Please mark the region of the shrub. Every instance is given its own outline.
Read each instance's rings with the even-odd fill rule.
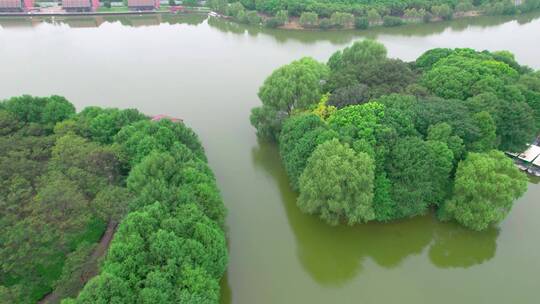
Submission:
[[[365,17],[359,17],[355,19],[355,27],[358,29],[365,29],[369,28],[369,20]]]
[[[384,16],[383,21],[383,26],[388,27],[392,27],[399,26],[404,24],[404,22],[400,17],[390,16],[386,15],[388,16]]]
[[[318,14],[313,12],[304,12],[300,17],[299,22],[301,26],[308,28],[317,26],[319,21]]]

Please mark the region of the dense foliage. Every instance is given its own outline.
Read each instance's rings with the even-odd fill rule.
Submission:
[[[320,214],[321,218],[327,222],[334,225],[344,221],[351,224],[366,222],[375,218],[375,214],[373,206],[373,195],[374,163],[372,158],[364,152],[357,153],[346,145],[342,145],[336,138],[319,145],[309,158],[307,165],[300,179],[300,196],[298,200],[298,205],[305,213]]]
[[[278,141],[282,160],[293,188],[299,191],[298,206],[305,212],[317,215],[332,225],[343,223],[353,224],[371,220],[386,221],[424,214],[433,208],[444,221],[454,219],[468,228],[482,230],[500,222],[510,211],[513,201],[522,195],[526,188],[525,177],[500,150],[517,152],[523,150],[540,133],[539,120],[540,73],[518,64],[510,52],[478,52],[471,49],[434,49],[427,52],[411,63],[387,58],[385,46],[366,39],[334,54],[328,60],[326,73],[312,73],[308,83],[302,76],[277,82],[273,73],[260,90],[273,93],[260,96],[264,107],[255,109],[256,119],[252,121],[260,136]],[[268,106],[268,96],[276,97],[274,104],[288,100],[285,104],[296,106],[279,114],[259,110]],[[297,94],[294,99],[281,97],[292,92]],[[271,132],[266,132],[268,125],[260,123],[272,121]],[[310,59],[310,65],[322,69]],[[314,89],[301,91],[310,85]]]
[[[259,24],[262,20],[258,14],[265,17],[265,24],[270,27],[275,27],[283,25],[289,21],[289,17],[298,17],[298,23],[304,28],[311,28],[318,27],[324,29],[334,28],[353,27],[364,29],[372,25],[397,26],[407,22],[428,22],[432,20],[447,20],[457,16],[461,16],[468,12],[490,15],[512,15],[531,11],[540,8],[540,0],[526,0],[519,2],[508,0],[485,0],[481,1],[461,0],[356,0],[233,0],[229,5],[227,0],[209,0],[209,6],[214,10],[232,17],[241,23]]]
[[[250,119],[252,124],[256,127],[259,134],[263,136],[276,139],[281,129],[283,121],[295,111],[307,109],[311,105],[319,101],[322,95],[322,85],[321,80],[325,78],[328,73],[328,68],[324,65],[310,58],[304,58],[282,67],[274,71],[271,76],[266,79],[258,94],[263,104],[262,107],[253,108]]]
[[[76,114],[72,104],[60,96],[43,97],[20,96],[0,102],[0,172],[2,176],[0,186],[0,226],[3,232],[0,238],[0,303],[33,303],[54,288],[62,296],[76,296],[81,287],[81,275],[91,267],[87,262],[106,225],[120,223],[98,276],[91,280],[75,299],[66,299],[65,303],[219,303],[219,282],[227,264],[227,252],[224,228],[225,209],[213,175],[207,164],[202,145],[194,132],[182,123],[174,123],[166,119],[152,121],[136,110],[103,109],[91,106]]]
[[[98,240],[110,219],[104,214],[111,214],[107,207],[118,207],[118,217],[122,216],[123,206],[130,195],[125,194],[122,200],[101,203],[99,198],[108,195],[110,190],[122,186],[122,177],[120,171],[121,161],[115,148],[93,140],[90,132],[86,138],[73,132],[56,132],[56,127],[65,122],[78,120],[74,106],[61,96],[35,97],[25,95],[0,102],[0,124],[2,128],[0,140],[0,206],[0,225],[2,232],[0,239],[0,284],[4,285],[0,297],[2,303],[33,303],[56,286],[70,281],[74,266],[68,263],[75,255],[87,257],[90,244]],[[64,294],[69,295],[72,290],[65,288]]]

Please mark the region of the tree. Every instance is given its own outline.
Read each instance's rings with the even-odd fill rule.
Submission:
[[[403,25],[404,23],[404,22],[401,17],[387,15],[383,17],[383,26],[389,27],[393,27]]]
[[[182,123],[175,123],[166,119],[156,122],[145,120],[136,122],[121,129],[115,137],[115,142],[121,146],[122,152],[132,166],[138,163],[153,151],[168,151],[183,146],[187,147],[199,159],[206,161],[204,150],[200,141],[194,131]]]
[[[97,216],[107,222],[118,223],[127,213],[129,209],[129,202],[131,201],[132,197],[131,193],[125,188],[116,186],[109,186],[98,192],[92,203],[92,207]]]
[[[276,13],[275,17],[282,25],[287,23],[289,22],[289,18],[288,11],[286,10],[281,10]]]
[[[228,1],[226,0],[209,0],[208,2],[208,6],[213,10],[220,13],[225,14],[227,11],[228,5]]]
[[[229,5],[227,9],[227,15],[234,17],[237,17],[240,12],[241,11],[245,11],[245,9],[241,2],[234,2]]]
[[[262,102],[262,107],[254,108],[250,117],[251,123],[258,130],[258,135],[275,140],[278,136],[283,122],[294,110],[304,110],[308,108],[312,105],[318,103],[322,95],[322,82],[326,77],[328,73],[326,66],[310,58],[304,58],[279,68],[272,73],[265,81],[263,85],[259,90],[259,97]]]
[[[379,13],[376,9],[369,9],[367,13],[367,19],[368,19],[370,24],[376,24],[380,23],[381,19],[381,17]]]
[[[375,213],[373,207],[373,194],[374,164],[372,159],[365,153],[356,153],[346,145],[343,145],[335,138],[318,146],[309,159],[305,170],[300,179],[300,194],[297,203],[301,210],[310,214],[316,214],[329,224],[336,225],[343,221],[351,225],[375,219]]]
[[[344,87],[336,89],[330,96],[328,100],[328,104],[336,107],[341,108],[352,105],[357,105],[362,104],[369,101],[368,86],[364,84],[356,84]]]
[[[387,51],[385,47],[381,44],[372,40],[365,40],[360,42],[356,42],[351,46],[344,49],[344,50],[335,52],[329,59],[328,64],[331,72],[326,87],[330,92],[338,88],[355,85],[359,83],[364,83],[363,80],[377,79],[382,73],[375,68],[371,68],[367,74],[362,72],[370,66],[374,67],[382,62],[386,60]]]
[[[476,53],[472,50],[466,49],[456,49],[454,53],[438,60],[431,69],[423,74],[422,83],[435,94],[441,97],[451,99],[453,98],[462,100],[481,93],[485,90],[495,90],[500,89],[506,84],[516,81],[518,78],[518,72],[505,63],[495,60],[490,56]]]
[[[444,143],[437,141],[424,141],[416,137],[405,138],[399,139],[391,151],[387,170],[389,179],[393,185],[391,191],[394,202],[392,218],[411,217],[425,213],[430,205],[438,205],[444,202],[449,190],[450,174],[452,167],[453,155],[450,149]]]
[[[186,147],[176,147],[168,152],[153,151],[131,170],[127,180],[127,187],[135,196],[131,208],[139,209],[156,201],[176,206],[188,203],[196,203],[207,216],[222,226],[225,218],[225,210],[213,176],[207,164],[194,156]]]
[[[449,5],[445,4],[440,4],[442,5],[435,5],[431,7],[431,11],[434,15],[443,19],[444,20],[448,20],[452,18],[453,14],[452,10]]]
[[[318,18],[319,20],[317,13],[311,12],[303,12],[300,17],[299,21],[300,25],[307,28],[310,27],[314,27],[318,25]]]
[[[380,126],[380,122],[384,114],[384,106],[375,102],[371,102],[366,104],[346,107],[339,110],[329,118],[328,123],[331,128],[340,134],[341,139],[351,144],[358,139],[372,146],[376,143],[375,132]]]
[[[473,115],[473,118],[480,132],[479,139],[472,143],[469,149],[474,152],[487,152],[497,147],[497,142],[496,127],[495,123],[493,119],[489,113],[485,111],[481,111]]]
[[[330,16],[331,23],[335,25],[343,28],[344,27],[350,27],[354,22],[354,15],[353,15],[349,13],[335,12]]]
[[[106,272],[104,272],[89,281],[79,295],[75,303],[80,304],[89,304],[93,303],[100,304],[119,304],[131,302],[135,302],[135,297],[127,282],[116,276]]]
[[[456,175],[456,179],[452,199],[443,206],[445,212],[461,224],[471,229],[480,231],[501,222],[511,210],[514,200],[520,197],[527,189],[527,178],[515,166],[512,161],[501,152],[494,150],[486,153],[469,153],[466,159],[459,164]]]
[[[317,116],[313,114],[311,114],[293,116],[285,121],[279,140],[280,154],[289,178],[292,188],[298,191],[299,185],[298,181],[307,164],[309,158],[317,146],[322,143],[338,136],[335,132],[329,130],[327,125]]]
[[[438,141],[446,144],[448,148],[452,151],[454,160],[458,161],[462,158],[465,148],[463,144],[463,140],[458,136],[453,134],[452,128],[448,123],[442,122],[429,127],[428,132],[427,140],[434,141]]]
[[[369,27],[369,20],[365,17],[357,17],[355,20],[355,27],[358,29],[368,29]]]

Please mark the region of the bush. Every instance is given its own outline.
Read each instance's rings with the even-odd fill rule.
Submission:
[[[384,16],[383,21],[383,26],[388,27],[392,27],[399,26],[404,24],[404,22],[400,17],[390,16],[386,15],[388,16]]]
[[[449,20],[452,18],[453,14],[453,12],[451,8],[446,4],[441,4],[443,5],[436,5],[431,7],[431,11],[434,15],[443,19],[444,20]]]
[[[262,20],[261,18],[256,11],[248,11],[246,14],[246,18],[248,23],[254,25],[258,25],[260,24]]]
[[[354,22],[354,17],[352,14],[346,13],[336,12],[331,15],[331,23],[336,26],[341,27],[347,27],[351,26]]]
[[[369,27],[369,20],[365,17],[357,17],[355,21],[355,27],[358,29],[368,29]]]
[[[322,18],[319,23],[319,27],[322,29],[329,29],[335,26],[335,24],[328,18]]]
[[[265,21],[265,26],[269,28],[275,28],[279,27],[283,25],[284,24],[280,22],[280,20],[274,17],[272,18],[270,18]]]
[[[317,26],[319,21],[318,14],[313,12],[304,12],[300,17],[299,21],[300,25],[306,28],[312,28]]]
[[[288,23],[289,19],[288,12],[285,10],[280,10],[282,11],[277,12],[275,16],[276,19],[283,24]]]

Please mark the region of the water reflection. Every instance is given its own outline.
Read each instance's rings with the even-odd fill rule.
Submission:
[[[435,228],[435,239],[429,250],[429,256],[432,263],[438,267],[443,268],[466,268],[486,262],[494,257],[497,247],[496,240],[499,235],[499,229],[495,228],[491,228],[486,231],[480,232],[475,232],[462,227],[454,223],[439,223]]]
[[[396,35],[408,37],[422,37],[441,33],[447,30],[458,32],[464,31],[472,27],[481,28],[486,28],[506,23],[515,20],[520,25],[529,23],[540,17],[540,11],[530,13],[517,16],[488,16],[472,18],[463,18],[450,21],[440,22],[435,22],[428,25],[421,23],[389,28],[381,27],[360,31],[356,30],[338,31],[303,31],[271,29],[260,27],[239,24],[235,22],[209,17],[208,24],[212,27],[222,32],[240,34],[247,33],[251,35],[264,34],[273,37],[278,43],[285,43],[291,40],[301,42],[305,44],[310,44],[322,41],[327,41],[339,45],[348,43],[356,38],[362,37],[375,39],[381,35]]]
[[[44,23],[58,25],[66,25],[72,28],[92,28],[99,27],[105,23],[114,23],[118,22],[123,25],[131,27],[152,26],[156,26],[162,24],[168,24],[172,25],[177,24],[198,25],[202,23],[207,19],[207,15],[201,14],[173,15],[174,14],[147,14],[143,15],[122,15],[100,16],[95,16],[43,17],[0,17],[0,27],[5,28],[30,27],[34,27]]]
[[[228,272],[226,272],[221,280],[220,285],[221,293],[220,303],[223,304],[228,304],[232,303],[232,289],[230,285],[229,279]]]
[[[320,285],[339,287],[362,273],[364,260],[370,259],[383,268],[390,269],[399,267],[406,258],[413,256],[420,255],[426,250],[433,265],[439,268],[461,267],[466,268],[486,262],[495,256],[497,238],[499,234],[496,228],[481,233],[468,230],[454,223],[440,223],[432,214],[416,218],[388,223],[371,223],[350,227],[344,226],[332,227],[321,221],[316,217],[303,214],[296,205],[296,195],[289,186],[287,177],[281,165],[277,149],[273,144],[260,141],[258,145],[252,149],[252,161],[257,168],[265,171],[268,176],[274,180],[281,194],[281,199],[288,220],[296,239],[298,259],[306,272]]]

